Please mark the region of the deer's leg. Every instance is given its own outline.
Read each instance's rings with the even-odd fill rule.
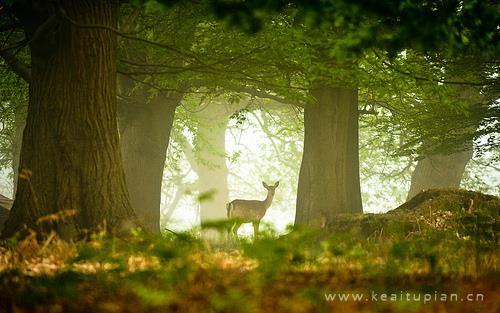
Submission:
[[[253,222],[252,222],[254,230],[254,237],[257,237],[258,235],[259,229],[259,225],[260,221],[258,220]]]
[[[240,228],[241,224],[240,222],[236,222],[233,224],[232,231],[235,238],[238,238],[237,232],[238,234],[238,229]]]
[[[235,223],[230,223],[226,229],[227,233],[226,233],[228,241],[229,240],[230,240],[232,236],[232,231],[234,224]]]

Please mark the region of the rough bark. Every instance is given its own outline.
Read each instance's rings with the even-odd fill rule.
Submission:
[[[75,228],[93,231],[104,225],[109,229],[121,228],[134,221],[134,213],[129,202],[122,165],[116,119],[116,34],[103,28],[77,27],[66,18],[58,17],[49,5],[34,1],[20,1],[16,11],[30,39],[31,63],[31,74],[30,95],[26,125],[23,136],[19,169],[20,173],[16,197],[11,214],[5,225],[3,236],[9,236],[20,230],[23,224],[36,229],[54,228],[64,236],[74,234]],[[68,17],[80,24],[104,25],[117,28],[118,0],[68,0],[60,2],[61,8]],[[36,222],[40,217],[56,213],[62,210],[75,210],[76,216],[49,225]]]
[[[358,96],[357,89],[344,87],[321,87],[311,91],[311,95],[316,99],[316,103],[305,106],[304,115],[305,130],[303,155],[299,177],[295,224],[316,227],[322,227],[335,215],[341,213],[361,213],[362,209],[359,174],[358,135]]]
[[[471,160],[473,153],[472,142],[468,148],[463,151],[447,155],[441,154],[432,155],[419,160],[412,174],[410,189],[407,196],[407,200],[412,198],[423,190],[442,188],[459,188],[467,163]]]
[[[144,97],[131,97],[133,101],[121,105],[120,128],[123,160],[126,179],[132,205],[141,223],[148,230],[154,233],[160,233],[160,214],[161,190],[166,154],[169,143],[171,130],[173,125],[175,111],[182,98],[182,93],[178,93],[169,97],[158,95],[147,103]]]

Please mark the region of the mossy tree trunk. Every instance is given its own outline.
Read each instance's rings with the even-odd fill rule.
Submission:
[[[130,222],[135,222],[135,216],[130,204],[122,166],[116,117],[116,34],[103,28],[75,26],[73,22],[57,14],[56,9],[41,1],[19,1],[14,8],[30,40],[31,62],[31,81],[29,93],[30,97],[26,125],[23,136],[19,168],[20,172],[16,197],[10,216],[5,225],[3,236],[9,236],[21,229],[23,224],[36,229],[41,228],[37,220],[43,216],[65,210],[75,210],[78,214],[65,222],[47,225],[63,234],[66,230],[83,229],[93,231],[104,225],[108,228],[122,228]],[[103,25],[116,28],[119,8],[117,0],[69,0],[60,2],[60,10],[76,23],[84,25]]]
[[[311,90],[311,95],[316,99],[316,103],[305,105],[304,115],[305,131],[303,156],[299,176],[295,223],[297,225],[306,225],[316,227],[324,226],[335,215],[341,213],[362,213],[362,207],[359,175],[358,104],[358,94],[356,88],[340,87],[328,87],[324,86]]]

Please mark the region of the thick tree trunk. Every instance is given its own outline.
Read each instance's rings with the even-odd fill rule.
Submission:
[[[343,213],[362,213],[362,207],[359,175],[358,134],[358,98],[357,89],[340,87],[321,87],[311,91],[311,95],[317,100],[314,104],[306,105],[304,115],[305,130],[303,155],[299,177],[295,224],[322,227],[336,214]]]
[[[167,149],[169,144],[171,130],[173,125],[175,110],[182,98],[183,94],[179,93],[170,97],[157,96],[148,103],[128,103],[127,108],[121,110],[120,127],[123,160],[126,179],[132,205],[139,219],[146,229],[154,233],[160,233],[160,215],[161,189]],[[143,101],[145,98],[140,97]]]
[[[37,221],[40,217],[64,210],[75,210],[77,215],[57,224],[56,229],[64,235],[72,235],[75,228],[93,231],[104,225],[109,229],[120,228],[135,220],[134,213],[130,205],[122,166],[116,117],[116,37],[114,33],[102,28],[78,27],[63,17],[44,23],[45,18],[49,21],[53,12],[49,12],[50,7],[41,4],[30,6],[30,1],[27,6],[18,8],[18,14],[28,34],[34,38],[30,41],[31,55],[31,73],[30,96],[26,126],[24,131],[20,161],[20,172],[16,197],[11,214],[5,225],[3,236],[9,236],[20,230],[23,224],[36,229],[44,228]],[[68,0],[60,3],[66,15],[79,24],[117,26],[118,0]]]
[[[412,174],[410,189],[407,196],[407,201],[422,191],[433,188],[459,188],[466,165],[472,157],[473,153],[472,144],[466,149],[467,150],[447,155],[432,155],[418,161],[415,169]]]

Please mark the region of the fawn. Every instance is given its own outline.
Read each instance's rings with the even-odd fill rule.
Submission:
[[[265,200],[245,200],[237,199],[230,202],[226,205],[227,213],[228,218],[235,220],[230,230],[237,238],[237,232],[242,223],[252,223],[254,230],[254,236],[258,236],[259,223],[265,214],[267,209],[271,206],[275,192],[275,190],[279,185],[279,181],[274,184],[275,185],[270,186],[263,182],[262,183],[264,187],[269,191]]]

